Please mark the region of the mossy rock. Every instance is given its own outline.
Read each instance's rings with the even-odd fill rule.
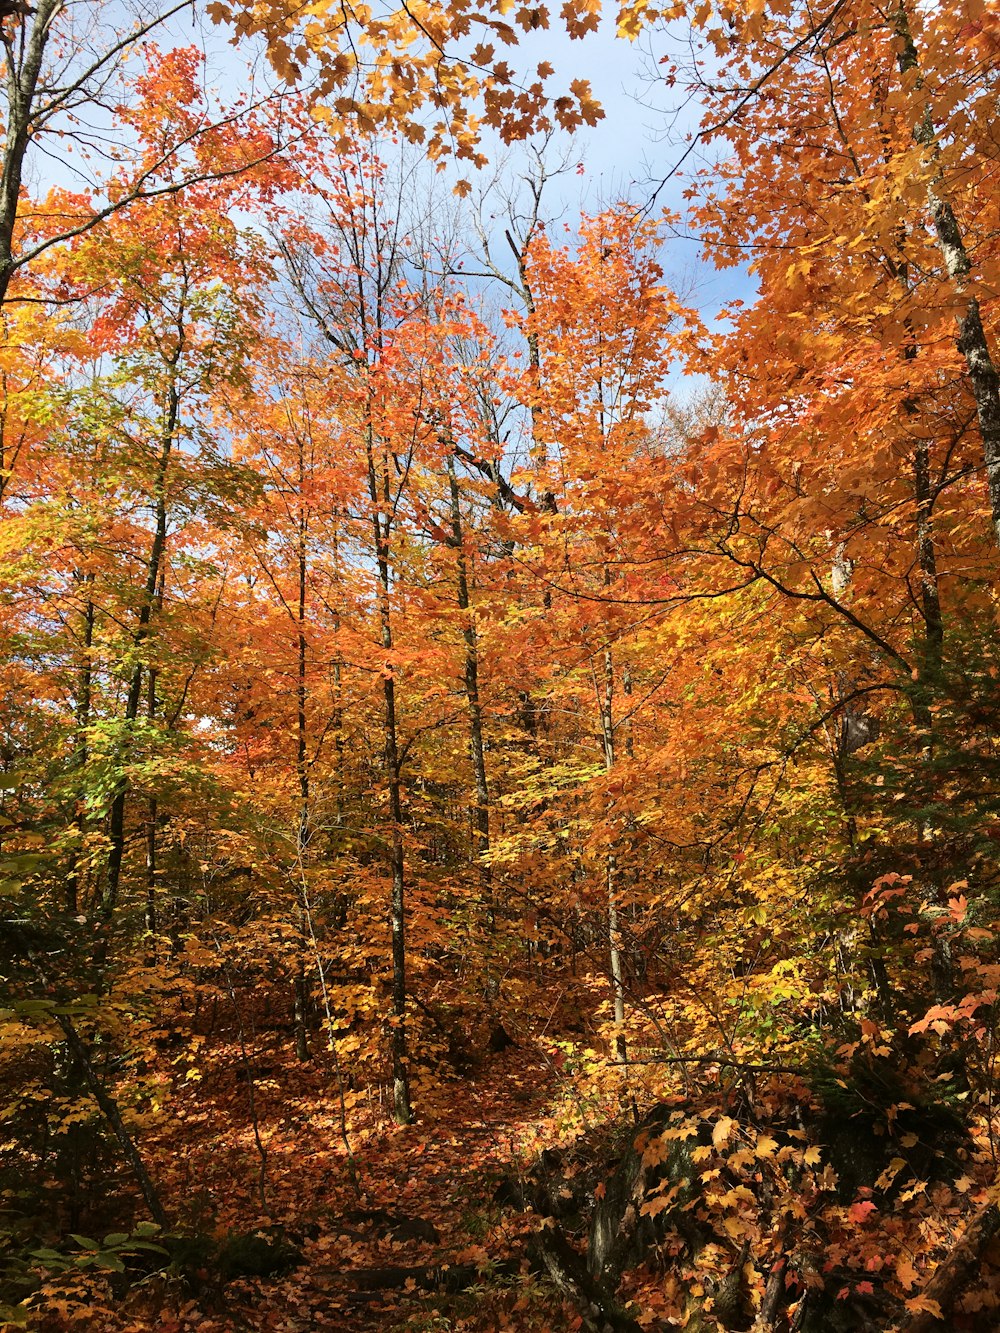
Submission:
[[[240,1278],[270,1278],[283,1275],[303,1262],[303,1253],[279,1226],[250,1232],[230,1232],[220,1240],[200,1232],[185,1233],[163,1236],[162,1241],[170,1256],[171,1268],[193,1284],[215,1277],[225,1282]]]
[[[637,1128],[595,1206],[589,1230],[588,1266],[592,1275],[616,1285],[624,1270],[639,1263],[670,1227],[679,1232],[694,1250],[704,1239],[688,1207],[697,1196],[697,1171],[691,1154],[698,1138],[670,1140],[664,1160],[654,1165],[643,1165],[644,1146],[670,1126],[671,1108],[658,1105]],[[677,1191],[671,1205],[654,1218],[641,1213],[642,1203],[657,1186]]]
[[[217,1268],[224,1280],[246,1277],[269,1278],[281,1276],[303,1263],[302,1252],[279,1227],[245,1233],[233,1232],[228,1235],[219,1248]]]
[[[893,1157],[904,1157],[913,1174],[924,1179],[947,1179],[954,1175],[970,1136],[961,1113],[942,1087],[934,1099],[919,1094],[887,1061],[858,1058],[843,1079],[823,1070],[813,1086],[822,1108],[814,1132],[838,1178],[838,1196],[842,1202],[851,1202],[859,1188],[872,1188]],[[901,1145],[905,1138],[911,1145],[904,1150]],[[895,1185],[901,1185],[906,1176],[899,1176]]]

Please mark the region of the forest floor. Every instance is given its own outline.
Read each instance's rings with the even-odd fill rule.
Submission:
[[[65,1230],[84,1249],[73,1268],[50,1273],[34,1296],[27,1326],[33,1333],[469,1333],[560,1333],[581,1328],[581,1303],[566,1304],[544,1271],[553,1233],[568,1255],[597,1199],[614,1198],[613,1183],[645,1101],[623,1109],[621,1084],[584,1078],[594,1052],[557,1039],[548,1026],[543,1036],[525,1037],[502,1053],[485,1053],[460,1075],[447,1065],[412,1072],[415,1123],[398,1127],[378,1086],[363,1087],[359,1065],[343,1100],[337,1067],[325,1050],[299,1062],[288,1032],[257,1032],[250,1048],[228,1034],[198,1038],[181,1049],[167,1038],[145,1068],[145,1107],[131,1107],[133,1124],[145,1115],[142,1152],[171,1215],[160,1254],[124,1249],[123,1272],[110,1271],[92,1251],[142,1225],[145,1215],[133,1182],[120,1165],[98,1203]],[[815,1305],[810,1328],[829,1333],[897,1325],[905,1310],[928,1309],[921,1295],[932,1258],[940,1263],[989,1201],[996,1167],[990,1139],[961,1141],[956,1180],[915,1176],[897,1201],[867,1186],[840,1198],[829,1160],[822,1169],[833,1183],[803,1187],[798,1176],[774,1203],[791,1164],[832,1158],[834,1147],[783,1119],[740,1124],[710,1098],[658,1138],[653,1147],[701,1133],[706,1174],[741,1211],[716,1206],[711,1230],[694,1258],[675,1266],[667,1242],[667,1271],[643,1263],[625,1273],[618,1301],[634,1305],[637,1326],[674,1327],[694,1301],[724,1289],[705,1285],[712,1273],[743,1272],[752,1236],[764,1252],[778,1216],[800,1236],[806,1275],[825,1263],[821,1283],[791,1294]],[[994,1333],[997,1322],[996,1259],[991,1250],[949,1327]],[[643,1188],[662,1198],[670,1149],[652,1160]],[[561,1219],[549,1233],[540,1213]],[[892,1178],[908,1165],[894,1157]]]
[[[178,1229],[217,1239],[259,1235],[291,1239],[302,1259],[282,1275],[220,1281],[214,1265],[185,1278],[157,1273],[116,1297],[114,1277],[102,1292],[92,1284],[50,1291],[47,1309],[58,1322],[37,1325],[151,1333],[335,1330],[339,1333],[447,1330],[559,1329],[568,1326],[557,1299],[540,1289],[522,1261],[524,1233],[537,1227],[538,1218],[504,1209],[493,1199],[499,1181],[528,1168],[542,1150],[561,1138],[558,1070],[541,1046],[516,1047],[488,1057],[476,1072],[459,1078],[414,1080],[415,1123],[403,1128],[392,1123],[385,1106],[355,1095],[346,1122],[357,1183],[352,1182],[336,1075],[323,1058],[300,1064],[287,1049],[256,1047],[253,1086],[237,1048],[227,1053],[213,1046],[202,1073],[186,1080],[173,1096],[170,1119],[185,1141],[145,1138],[164,1197],[178,1202]]]

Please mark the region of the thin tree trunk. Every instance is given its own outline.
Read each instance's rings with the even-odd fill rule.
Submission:
[[[167,397],[167,407],[154,486],[154,533],[146,568],[146,577],[136,630],[133,635],[133,648],[137,655],[149,635],[167,537],[167,507],[166,480],[179,418],[180,398],[172,365]],[[128,782],[122,777],[112,800],[109,819],[109,836],[110,846],[105,887],[103,897],[103,913],[106,922],[110,921],[118,900],[125,839],[125,820]],[[144,671],[141,661],[137,661],[133,668],[125,709],[125,746],[127,750],[130,729],[138,717]]]
[[[398,743],[391,610],[391,583],[389,542],[392,509],[388,458],[383,457],[380,470],[376,470],[374,435],[370,424],[366,429],[366,450],[378,575],[377,597],[382,648],[385,654],[383,672],[384,768],[388,790],[391,828],[389,854],[391,877],[390,917],[392,970],[392,1010],[390,1052],[392,1068],[394,1116],[398,1124],[409,1124],[412,1119],[409,1091],[406,1015],[405,866],[400,760]]]
[[[156,834],[158,809],[155,795],[148,798],[146,832],[146,902],[145,925],[151,935],[155,933],[157,926],[156,885],[157,865],[157,838]],[[156,685],[157,673],[155,668],[150,667],[148,674],[147,697],[147,715],[151,723],[154,719],[156,710]]]
[[[299,439],[299,484],[300,504],[298,529],[297,674],[297,734],[296,767],[300,798],[300,810],[296,836],[297,859],[301,874],[305,874],[305,857],[311,837],[310,816],[310,778],[308,760],[307,706],[308,696],[307,673],[307,642],[305,632],[307,577],[306,518],[301,498],[304,481],[304,463],[303,444]],[[307,1062],[310,1058],[306,1024],[307,996],[305,963],[306,929],[305,907],[303,902],[299,909],[299,937],[296,952],[296,968],[294,984],[294,1025],[296,1056],[300,1062]]]
[[[39,0],[37,6],[17,18],[14,30],[5,35],[6,59],[6,122],[0,172],[0,303],[4,302],[15,268],[13,242],[21,193],[23,165],[32,133],[32,110],[51,24],[64,0]]]
[[[491,869],[489,863],[490,841],[490,810],[479,680],[478,646],[475,625],[472,617],[460,501],[454,458],[449,456],[448,467],[451,503],[452,538],[456,554],[457,603],[463,614],[463,639],[465,648],[463,678],[469,721],[469,749],[472,762],[475,787],[475,801],[472,811],[472,825],[474,833],[474,856],[478,868],[488,930],[492,932],[495,925],[495,905],[493,899]]]
[[[528,266],[528,252],[537,222],[539,195],[536,193],[534,218],[520,244],[515,239],[510,230],[505,230],[505,237],[513,254],[517,269],[519,285],[515,289],[520,295],[529,318],[528,330],[525,335],[528,351],[528,364],[534,388],[537,389],[540,373],[541,360],[538,334],[532,323],[536,310]],[[532,454],[535,461],[544,464],[547,460],[547,448],[542,438],[540,410],[534,392],[529,407],[531,423]]]
[[[153,1220],[163,1229],[168,1229],[169,1221],[156,1188],[124,1123],[115,1100],[103,1085],[94,1068],[87,1048],[67,1013],[54,1012],[53,1016],[64,1033],[68,1047],[74,1059],[83,1071],[94,1098],[119,1144],[136,1180]],[[49,990],[48,980],[37,959],[29,954],[40,982],[45,990]]]
[[[617,896],[617,867],[614,852],[609,852],[606,861],[607,922],[609,948],[609,964],[615,1037],[614,1046],[616,1059],[623,1064],[627,1061],[627,1049],[624,1034],[625,1009],[621,942]],[[600,697],[600,712],[605,769],[610,775],[615,763],[615,742],[613,712],[614,684],[614,666],[611,648],[607,646],[604,651],[604,678],[603,693]]]
[[[91,657],[95,619],[95,606],[88,596],[83,615],[83,637],[80,664],[77,674],[74,714],[76,737],[74,764],[82,782],[84,782],[89,755],[88,730],[91,714],[93,670]],[[76,796],[75,824],[79,841],[79,850],[74,853],[74,862],[67,879],[65,900],[67,912],[74,917],[79,912],[80,869],[86,832],[85,798],[81,789]],[[94,577],[92,572],[84,576],[85,583],[92,585]]]
[[[634,756],[634,746],[633,725],[631,703],[626,703],[627,713],[624,731],[626,757],[631,760]],[[630,665],[626,664],[623,669],[623,691],[626,701],[630,701],[633,693],[633,685]]]
[[[933,496],[931,484],[929,448],[926,440],[919,440],[916,446],[914,465],[918,564],[919,562],[921,609],[925,627],[924,674],[930,685],[940,669],[944,633],[933,530]]]
[[[345,782],[344,764],[345,756],[343,688],[343,660],[341,648],[341,610],[337,605],[333,612],[334,641],[336,646],[333,664],[334,700],[333,722],[335,761],[335,800],[334,825],[338,830],[342,828],[344,821],[344,804]],[[339,596],[340,578],[339,555],[339,539],[334,536],[334,568]]]
[[[69,1017],[65,1015],[55,1015],[74,1057],[83,1069],[94,1098],[112,1130],[133,1173],[154,1222],[165,1230],[169,1227],[169,1220],[160,1200],[158,1192],[124,1123],[116,1102],[103,1086],[95,1071],[88,1052]]]

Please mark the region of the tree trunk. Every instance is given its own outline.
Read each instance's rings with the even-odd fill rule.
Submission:
[[[16,20],[22,29],[23,40],[10,36],[6,38],[6,122],[0,172],[0,305],[4,302],[16,266],[12,248],[19,207],[23,167],[33,128],[32,112],[44,54],[52,22],[64,0],[40,0],[36,7]]]
[[[925,630],[924,675],[930,687],[940,668],[944,634],[933,529],[933,496],[931,484],[929,448],[926,440],[919,440],[916,445],[914,467],[918,564],[920,571],[920,602]]]
[[[488,930],[492,932],[495,922],[495,907],[492,894],[492,877],[489,863],[490,839],[490,812],[478,670],[478,646],[474,620],[471,615],[470,595],[459,494],[454,458],[450,456],[448,463],[451,505],[452,538],[456,553],[457,603],[463,614],[463,638],[465,647],[463,681],[469,720],[469,749],[472,762],[475,787],[475,802],[471,812],[474,838],[474,858],[478,867]]]
[[[621,942],[617,898],[616,859],[613,853],[609,853],[606,860],[607,922],[609,949],[609,967],[612,997],[613,1019],[616,1033],[614,1043],[616,1060],[624,1065],[628,1059],[624,1031],[625,1010]],[[614,666],[611,648],[607,646],[604,651],[604,679],[603,694],[600,698],[600,711],[605,770],[610,775],[615,763],[615,740],[613,714],[614,680]]]
[[[171,371],[160,451],[154,482],[154,534],[146,567],[146,576],[136,629],[133,635],[133,648],[137,656],[148,635],[155,606],[167,536],[167,506],[166,481],[180,412],[180,399],[174,371],[181,351],[178,347]],[[117,904],[125,841],[125,820],[128,782],[122,777],[112,800],[109,819],[109,856],[102,905],[105,924],[109,923]],[[144,671],[142,662],[137,660],[133,667],[126,704],[124,750],[127,754],[130,729],[138,717]]]
[[[298,479],[300,503],[298,521],[297,564],[297,727],[296,770],[299,788],[300,806],[296,837],[297,872],[304,883],[305,861],[311,836],[310,797],[310,777],[308,755],[308,719],[307,642],[305,631],[307,596],[307,522],[302,495],[305,467],[303,444],[299,438]],[[307,945],[306,905],[304,901],[299,906],[293,1005],[293,1016],[296,1057],[302,1063],[310,1061],[307,1027],[307,994],[305,957]]]
[[[95,621],[95,605],[88,595],[83,614],[82,649],[76,682],[76,696],[74,702],[74,718],[76,729],[74,764],[79,775],[81,783],[85,782],[89,751],[87,732],[90,722],[93,673],[91,656]],[[73,854],[73,865],[67,878],[65,901],[67,912],[73,917],[79,912],[80,875],[86,831],[85,797],[82,788],[76,793],[76,808],[74,820],[77,829],[78,847]],[[94,577],[92,572],[83,576],[87,585],[93,585]]]
[[[927,187],[927,201],[944,264],[955,290],[964,302],[964,311],[959,315],[957,346],[965,361],[975,402],[983,445],[986,475],[995,539],[1000,546],[1000,379],[988,345],[977,297],[968,293],[968,281],[972,268],[960,226],[951,205],[943,195],[944,183],[939,166],[940,146],[928,101],[914,129],[914,138],[928,153],[935,168]],[[922,87],[919,60],[904,0],[900,0],[895,16],[895,29],[900,42],[898,64],[901,74],[915,73],[918,88]]]
[[[950,1317],[953,1306],[966,1288],[980,1274],[983,1253],[1000,1230],[1000,1210],[995,1203],[990,1203],[975,1217],[951,1252],[936,1268],[920,1294],[936,1305],[941,1311],[940,1317],[926,1310],[911,1314],[900,1326],[899,1333],[945,1333],[954,1326]]]
[[[116,1102],[101,1082],[92,1064],[88,1050],[67,1013],[54,1012],[53,1016],[64,1033],[69,1051],[82,1070],[96,1102],[114,1134],[131,1169],[153,1220],[163,1229],[168,1229],[169,1221],[156,1188],[124,1123]],[[45,990],[50,990],[48,981],[35,955],[29,954],[40,982]]]
[[[374,434],[370,424],[366,429],[366,451],[378,574],[377,598],[382,647],[384,651],[383,688],[384,769],[388,791],[391,828],[389,857],[391,877],[390,916],[392,972],[392,1007],[390,1052],[392,1069],[394,1114],[397,1124],[404,1125],[412,1121],[409,1091],[406,1021],[405,862],[404,854],[401,769],[398,743],[391,610],[391,585],[389,539],[391,528],[391,486],[388,459],[383,456],[380,469],[376,470]]]
[[[157,862],[157,799],[152,796],[148,799],[146,831],[146,902],[145,925],[152,936],[157,926],[156,886]],[[155,717],[156,705],[156,685],[157,671],[151,667],[148,673],[147,700],[147,715],[151,723]]]

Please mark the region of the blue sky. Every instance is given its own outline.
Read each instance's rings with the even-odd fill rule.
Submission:
[[[699,100],[678,88],[668,94],[658,70],[658,57],[668,50],[681,48],[689,59],[686,32],[678,29],[648,33],[633,43],[616,38],[612,18],[605,16],[598,31],[581,40],[570,40],[555,14],[551,28],[523,35],[508,60],[515,72],[527,71],[530,80],[539,61],[548,61],[556,70],[548,83],[554,95],[566,90],[573,79],[587,78],[604,110],[605,119],[573,136],[561,136],[552,148],[553,158],[564,154],[585,164],[582,177],[571,171],[552,184],[551,213],[570,221],[573,214],[629,198],[641,206],[681,157],[704,112]],[[665,247],[664,266],[671,281],[710,319],[733,297],[751,298],[755,287],[742,268],[719,272],[701,261],[698,241],[670,236]],[[179,42],[200,41],[208,49],[211,78],[224,98],[228,90],[245,87],[247,61],[262,67],[261,55],[242,43],[236,52],[228,43],[227,31],[187,17],[175,26]],[[683,214],[687,206],[681,195],[698,160],[695,153],[658,194],[657,204]],[[507,156],[512,173],[518,170],[517,146],[507,152],[495,141],[485,146],[494,160],[481,179],[494,174],[496,159]]]
[[[657,74],[656,57],[671,43],[684,42],[683,32],[649,33],[634,44],[615,38],[613,22],[605,18],[598,32],[580,40],[571,40],[554,17],[553,28],[525,35],[508,59],[515,72],[531,72],[542,59],[555,67],[549,84],[555,96],[577,78],[588,79],[606,114],[603,120],[572,138],[563,135],[552,147],[552,155],[584,163],[583,175],[569,170],[552,184],[546,206],[549,216],[571,223],[581,208],[591,211],[625,198],[643,206],[657,184],[678,161],[703,112],[698,102],[680,90],[668,94]],[[272,83],[261,48],[242,42],[234,49],[228,30],[215,26],[195,9],[187,8],[156,36],[161,47],[195,44],[207,52],[206,83],[216,89],[222,102],[247,89],[252,69],[263,84]],[[670,237],[665,244],[663,260],[668,280],[709,319],[733,296],[752,297],[753,285],[743,269],[720,272],[702,262],[696,240]],[[78,153],[65,157],[66,140],[47,155],[36,155],[29,175],[35,188],[56,182],[81,187],[88,172]],[[107,32],[130,27],[131,0],[112,0],[90,12],[89,23]],[[686,207],[681,193],[688,181],[679,175],[664,186],[657,203],[681,212]],[[511,174],[524,169],[524,155],[495,143],[485,145],[494,159],[506,156]],[[475,183],[479,187],[495,169],[495,162]],[[684,168],[695,167],[693,155]]]
[[[557,27],[526,35],[509,59],[512,68],[532,70],[539,61],[548,60],[556,70],[549,83],[555,93],[564,90],[574,78],[588,79],[605,112],[605,119],[552,146],[556,157],[564,144],[569,155],[584,160],[584,174],[567,173],[552,187],[567,218],[580,209],[593,210],[625,198],[643,206],[681,158],[704,113],[702,103],[682,89],[667,90],[658,72],[657,58],[671,47],[687,43],[684,32],[649,33],[633,44],[615,37],[613,20],[605,17],[598,32],[582,40],[572,40]],[[742,267],[721,272],[701,260],[698,241],[670,235],[665,243],[664,268],[678,289],[691,289],[690,299],[709,320],[732,298],[752,299],[756,287]],[[688,206],[682,195],[700,158],[696,151],[660,190],[656,203],[684,216]],[[684,223],[676,230],[691,235]],[[512,151],[512,164],[516,164],[517,150]]]

